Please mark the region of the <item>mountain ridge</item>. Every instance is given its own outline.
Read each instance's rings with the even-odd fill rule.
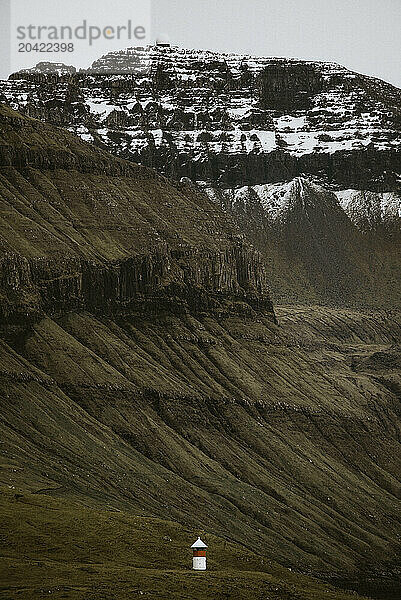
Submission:
[[[8,102],[26,113],[72,130],[84,139],[125,159],[154,167],[173,181],[181,180],[197,185],[219,204],[265,257],[272,297],[279,302],[306,303],[310,301],[339,306],[400,307],[400,298],[394,282],[401,277],[401,265],[399,260],[401,200],[400,189],[400,90],[379,80],[356,74],[332,63],[256,57],[182,49],[166,45],[146,48],[133,48],[105,55],[95,62],[93,68],[77,73],[63,72],[59,64],[53,74],[48,65],[16,74],[0,86]],[[296,249],[274,214],[281,204],[280,195],[300,177],[310,182],[310,195],[317,198],[312,186],[320,186],[320,203],[335,194],[338,202],[325,215],[315,201],[313,241],[307,217],[297,208],[291,218],[301,220],[306,228],[304,243],[301,235]],[[338,235],[345,235],[345,249],[338,241]],[[324,268],[331,273],[329,282],[324,280]],[[329,247],[331,260],[326,257]]]
[[[401,383],[397,366],[401,321],[394,299],[397,293],[399,260],[397,238],[387,239],[387,223],[382,232],[361,232],[343,210],[334,191],[313,181],[310,173],[294,182],[278,179],[268,204],[276,196],[281,218],[271,227],[269,212],[259,198],[263,190],[245,186],[250,197],[228,206],[239,188],[212,183],[212,192],[224,196],[211,202],[197,182],[168,180],[146,167],[120,159],[62,129],[0,107],[2,232],[0,387],[1,483],[17,495],[35,493],[52,507],[51,495],[70,505],[77,502],[91,508],[109,506],[129,514],[147,514],[231,540],[298,572],[384,599],[399,598],[400,462],[401,458],[399,406]],[[355,308],[346,307],[345,282],[352,288],[371,268],[372,279],[356,290],[364,299],[371,289],[380,308],[367,310],[356,295]],[[379,270],[375,257],[392,257],[387,270]],[[284,292],[281,305],[271,300],[270,287]],[[326,303],[336,288],[342,290],[336,306]],[[302,591],[286,588],[283,595],[298,597]],[[153,591],[160,596],[163,586],[159,579]],[[58,80],[49,79],[45,97]],[[289,195],[280,213],[281,193]],[[300,293],[291,305],[293,286]],[[162,579],[172,582],[175,576],[163,573]],[[59,104],[52,116],[60,122]]]
[[[357,74],[330,63],[221,54],[166,46],[134,48],[105,55],[88,70],[67,76],[35,70],[19,72],[2,84],[2,94],[14,106],[33,116],[72,128],[80,135],[126,158],[152,166],[172,177],[187,176],[194,180],[219,180],[226,185],[255,184],[284,180],[304,172],[323,173],[335,181],[358,187],[362,181],[372,189],[393,188],[397,185],[392,172],[399,163],[399,115],[400,91],[389,84]],[[51,97],[46,91],[46,77],[53,87]],[[366,173],[355,165],[360,162]],[[375,154],[381,165],[375,165]],[[385,181],[380,180],[385,169]]]
[[[0,240],[3,252],[2,268],[4,288],[13,300],[5,301],[2,312],[10,318],[9,307],[16,304],[13,289],[23,287],[21,311],[27,309],[30,303],[24,304],[24,296],[45,307],[70,306],[96,309],[97,298],[102,306],[129,308],[131,300],[140,308],[148,294],[149,304],[178,301],[182,295],[182,310],[186,303],[212,305],[230,294],[259,303],[272,312],[264,267],[256,252],[242,240],[239,233],[207,198],[189,186],[173,186],[149,169],[115,159],[60,129],[54,131],[47,126],[2,108],[2,141],[1,150],[3,170],[2,184],[3,232]],[[17,135],[12,127],[15,122]]]

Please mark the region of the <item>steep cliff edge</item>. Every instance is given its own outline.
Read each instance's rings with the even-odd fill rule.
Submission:
[[[109,150],[118,156],[150,166],[174,180],[186,177],[208,191],[212,200],[224,208],[267,259],[266,266],[272,297],[277,302],[316,303],[340,306],[375,308],[381,307],[400,308],[400,296],[396,283],[401,277],[400,111],[401,91],[383,81],[355,73],[337,64],[313,61],[189,50],[166,45],[143,48],[130,48],[100,57],[89,69],[76,72],[69,67],[39,63],[35,68],[13,74],[8,81],[0,84],[4,100],[28,115],[68,128],[95,145]],[[308,188],[303,195],[310,196],[313,209],[300,202],[289,207],[286,227],[274,214],[282,199],[300,177]]]
[[[289,568],[387,599],[399,595],[400,460],[400,384],[394,360],[401,331],[400,313],[278,308],[278,325],[268,293],[264,262],[220,208],[190,184],[171,184],[149,169],[119,160],[61,130],[2,108],[1,169],[2,235],[0,391],[1,483],[10,490],[61,497],[66,501],[177,521],[194,530],[202,529],[238,543]],[[295,589],[283,591],[282,598],[314,597]]]
[[[274,319],[268,292],[265,270],[259,255],[244,242],[233,224],[202,194],[191,186],[173,186],[150,170],[115,159],[62,130],[21,116],[3,107],[0,114],[0,123],[2,139],[0,148],[2,220],[0,244],[2,252],[1,273],[3,296],[1,303],[2,318],[11,319],[13,312],[54,311],[76,308],[109,312],[125,310],[161,310],[163,306],[184,311],[191,307],[227,310],[230,302],[240,310],[240,302],[268,310]]]

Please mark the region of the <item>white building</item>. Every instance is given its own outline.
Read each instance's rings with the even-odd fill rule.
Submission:
[[[193,570],[206,570],[206,550],[208,546],[198,537],[197,541],[191,546],[193,553]]]

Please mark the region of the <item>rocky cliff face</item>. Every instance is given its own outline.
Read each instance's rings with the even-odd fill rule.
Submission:
[[[158,46],[146,48],[132,48],[100,57],[87,71],[77,73],[58,64],[51,73],[48,63],[14,75],[1,86],[3,98],[26,114],[69,128],[83,138],[120,156],[153,167],[177,181],[184,176],[197,183],[235,219],[262,253],[268,258],[267,271],[274,298],[280,301],[328,303],[373,306],[400,306],[399,296],[393,282],[401,277],[401,265],[399,260],[401,199],[400,192],[400,90],[384,82],[354,73],[336,64],[216,53]],[[304,193],[287,208],[287,222],[299,220],[298,225],[286,226],[273,213],[280,208],[287,189],[295,190],[300,177],[306,186]],[[301,199],[311,195],[311,207]],[[310,190],[317,185],[321,190],[318,195]],[[344,247],[339,239],[343,234],[346,240]],[[291,237],[297,228],[297,241]]]
[[[3,215],[1,277],[4,296],[1,303],[2,319],[33,310],[55,311],[75,308],[106,311],[135,310],[153,310],[174,304],[174,310],[210,308],[232,301],[249,301],[250,305],[272,311],[268,293],[266,273],[259,255],[243,241],[238,231],[205,196],[189,185],[172,186],[152,171],[115,160],[64,132],[26,118],[3,108],[0,117],[2,140],[0,151],[1,176],[0,184]]]
[[[31,70],[15,74],[1,86],[3,97],[15,107],[34,117],[70,127],[81,136],[104,146],[120,156],[155,167],[166,175],[216,182],[231,186],[287,180],[303,173],[312,173],[349,188],[384,191],[396,188],[399,169],[400,91],[389,84],[351,72],[334,64],[217,53],[182,49],[166,46],[131,49],[106,55],[98,60],[85,72],[73,73],[57,64],[52,74],[44,63]]]

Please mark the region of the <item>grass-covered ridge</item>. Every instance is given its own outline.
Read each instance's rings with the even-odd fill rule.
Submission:
[[[259,317],[194,315],[111,318],[73,313],[54,319],[46,318],[27,329],[17,348],[13,328],[4,332],[8,340],[2,347],[1,391],[4,397],[0,420],[3,460],[0,478],[4,484],[100,508],[104,506],[136,514],[149,514],[235,540],[249,549],[304,572],[332,578],[396,577],[401,489],[398,469],[400,457],[397,393],[400,375],[382,358],[389,355],[400,330],[400,316],[335,310],[279,308],[280,327]],[[376,355],[381,356],[380,369],[371,369]]]
[[[113,157],[65,131],[20,115],[0,105],[0,193],[1,261],[0,319],[10,319],[64,311],[73,308],[95,310],[101,313],[134,310],[160,311],[162,305],[169,311],[185,310],[188,305],[208,308],[223,302],[222,310],[235,299],[257,305],[273,315],[264,266],[259,255],[243,238],[228,217],[204,195],[190,185],[170,183],[151,170]]]
[[[259,556],[239,545],[207,533],[202,533],[209,546],[208,569],[206,573],[194,573],[191,569],[191,547],[195,532],[176,523],[155,518],[102,510],[91,510],[79,504],[57,500],[48,496],[2,491],[0,492],[0,510],[3,518],[0,527],[0,598],[29,600],[44,597],[94,600],[100,598],[122,600],[134,598],[189,600],[195,596],[201,600],[230,598],[260,600],[268,598],[276,600],[346,600],[358,597],[335,589],[330,586],[280,567],[268,556]]]

